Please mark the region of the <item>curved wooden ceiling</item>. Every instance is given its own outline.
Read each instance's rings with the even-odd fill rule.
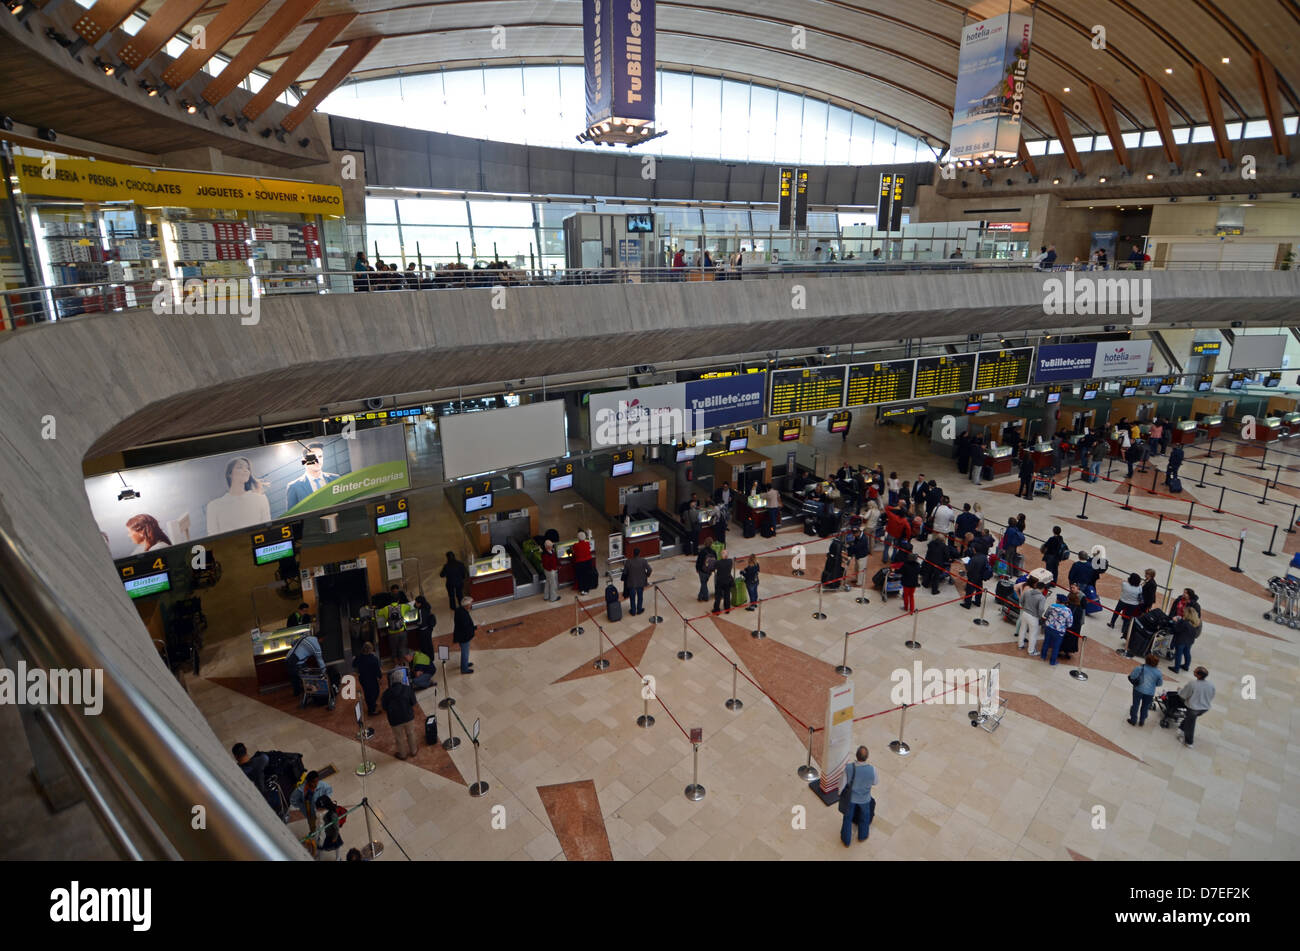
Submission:
[[[889,121],[940,146],[948,143],[960,33],[964,22],[1005,12],[1006,0],[658,0],[658,60],[661,67],[744,78],[819,95]],[[1110,93],[1121,132],[1157,126],[1142,86],[1143,72],[1163,88],[1173,126],[1209,122],[1195,67],[1203,64],[1219,80],[1226,122],[1268,117],[1251,58],[1258,52],[1277,69],[1283,112],[1300,112],[1300,0],[1044,0],[1036,5],[1026,116],[1031,136],[1053,129],[1041,93],[1059,99],[1073,135],[1099,134],[1105,130],[1087,84],[1094,83]],[[581,63],[581,3],[577,0],[323,0],[259,62],[273,72],[324,17],[355,13],[355,19],[297,79],[307,87],[325,73],[351,40],[379,35],[384,39],[350,75],[363,78],[484,64]],[[221,49],[227,56],[236,54],[275,13],[284,0],[270,0]],[[226,2],[208,2],[185,30],[211,22]],[[1093,49],[1093,28],[1106,27],[1106,50]],[[806,30],[806,47],[796,50],[790,39],[796,26]],[[145,0],[141,13],[156,11],[166,0]],[[505,28],[503,44],[493,42],[497,25]]]

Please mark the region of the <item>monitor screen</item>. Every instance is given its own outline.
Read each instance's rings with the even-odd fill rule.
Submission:
[[[409,524],[409,514],[406,510],[376,517],[376,535],[407,528]]]
[[[743,438],[731,439],[728,444],[728,451],[736,451],[745,450],[747,447],[748,437],[741,437]]]
[[[1166,383],[1159,384],[1157,391],[1157,395],[1164,395],[1169,394],[1172,390],[1172,384]]]
[[[567,473],[567,474],[550,477],[548,485],[548,491],[552,493],[573,488],[573,473]]]
[[[1281,381],[1280,376],[1269,376],[1264,382],[1264,387],[1274,388],[1278,387]]]
[[[1048,392],[1046,395],[1046,404],[1055,404],[1060,402],[1061,396],[1061,392]]]
[[[978,402],[967,403],[965,410],[965,414],[974,414],[979,412],[981,408],[981,404]]]
[[[1130,397],[1135,395],[1136,391],[1136,386],[1125,386],[1122,390],[1122,397]]]
[[[466,497],[464,504],[464,510],[466,514],[482,510],[490,509],[493,504],[493,493],[489,492],[484,494]]]
[[[690,448],[679,449],[676,454],[676,463],[682,463],[687,462],[694,458],[696,454],[695,450]]]
[[[1006,401],[1006,408],[1009,409],[1018,408],[1021,401],[1021,397],[1009,397]]]
[[[1210,381],[1199,381],[1197,385],[1197,391],[1202,392],[1209,391],[1212,385]]]
[[[280,560],[293,557],[294,551],[294,544],[292,540],[285,540],[253,548],[253,552],[256,565],[261,565]]]
[[[1095,399],[1099,390],[1095,389],[1085,389],[1082,394],[1082,399],[1086,401]]]
[[[611,477],[618,477],[627,475],[633,472],[634,463],[631,459],[627,461],[616,463],[612,466],[611,473]]]
[[[652,214],[632,214],[627,216],[626,221],[626,225],[628,233],[652,233],[654,230],[654,220]]]
[[[135,599],[169,591],[170,587],[169,575],[166,571],[124,580],[124,587],[130,598]]]

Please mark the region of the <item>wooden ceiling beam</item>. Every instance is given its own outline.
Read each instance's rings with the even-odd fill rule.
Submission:
[[[1082,164],[1073,142],[1073,138],[1061,103],[1053,96],[1045,92],[1040,95],[1047,110],[1055,135],[1061,143],[1063,151],[1071,168],[1079,175],[1083,174]]]
[[[356,17],[356,13],[348,13],[323,18],[303,41],[285,60],[265,84],[240,111],[248,120],[255,120],[294,82],[299,79],[303,72]]]
[[[1018,150],[1018,155],[1025,169],[1032,178],[1038,178],[1038,173],[1037,168],[1033,158],[1028,151],[1023,135],[1019,141]]]
[[[1090,82],[1088,84],[1116,158],[1121,166],[1128,171],[1132,171],[1129,159],[1129,155],[1120,130],[1113,102],[1108,92],[1096,83]]]
[[[352,40],[344,49],[323,75],[315,82],[300,101],[280,122],[280,126],[291,133],[349,74],[379,43],[382,37],[378,36],[370,36]]]
[[[1153,117],[1153,122],[1160,136],[1166,160],[1173,166],[1182,167],[1180,150],[1174,139],[1166,105],[1164,89],[1147,73],[1142,73],[1141,78],[1148,105]]]
[[[152,58],[183,28],[204,5],[205,0],[165,0],[162,6],[152,14],[138,33],[128,38],[118,51],[118,59],[129,68],[135,70]]]
[[[144,0],[98,0],[93,6],[83,11],[73,25],[73,30],[88,44],[95,44],[104,36],[120,25],[138,8],[143,4]]]
[[[171,89],[177,89],[194,76],[241,27],[266,5],[267,0],[228,0],[204,28],[202,34],[197,34],[189,46],[162,74],[162,82]],[[200,35],[202,39],[201,45],[197,45]]]
[[[1269,122],[1275,154],[1289,161],[1290,157],[1290,147],[1285,130],[1281,106],[1277,71],[1266,57],[1257,50],[1252,57],[1266,116]]]
[[[1207,115],[1221,163],[1232,163],[1232,147],[1227,135],[1222,105],[1221,90],[1217,77],[1203,64],[1197,63],[1195,69]]]
[[[316,6],[319,0],[284,0],[278,10],[250,37],[237,55],[229,62],[218,76],[208,83],[201,93],[202,98],[214,106],[232,92]]]

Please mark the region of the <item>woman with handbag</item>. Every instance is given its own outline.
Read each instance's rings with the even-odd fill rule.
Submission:
[[[841,831],[841,839],[846,848],[851,845],[852,826],[856,823],[858,828],[858,841],[869,839],[869,827],[874,817],[875,801],[871,794],[871,789],[878,780],[874,766],[867,763],[869,752],[866,746],[860,746],[856,752],[856,761],[847,765],[841,777],[839,796],[839,810],[844,816]]]

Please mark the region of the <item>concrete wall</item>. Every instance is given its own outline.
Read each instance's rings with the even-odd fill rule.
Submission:
[[[0,528],[10,535],[86,637],[96,644],[119,675],[137,683],[205,760],[223,772],[254,813],[266,809],[175,679],[165,670],[119,581],[91,514],[82,483],[82,459],[126,448],[138,441],[184,435],[262,409],[315,406],[373,395],[519,377],[522,366],[532,375],[645,363],[728,351],[895,340],[922,326],[937,334],[1042,330],[1042,274],[970,272],[696,284],[666,284],[510,289],[504,310],[493,310],[490,289],[289,298],[262,301],[259,323],[244,327],[237,317],[158,316],[148,313],[102,315],[17,330],[0,338],[0,391],[7,417],[0,439]],[[1153,322],[1221,321],[1224,313],[1271,324],[1294,319],[1300,272],[1150,274],[1156,304]],[[1101,323],[1097,318],[1051,318],[1052,329]],[[807,287],[807,309],[791,310],[792,290],[797,283]],[[42,438],[46,417],[55,418],[56,438]]]

